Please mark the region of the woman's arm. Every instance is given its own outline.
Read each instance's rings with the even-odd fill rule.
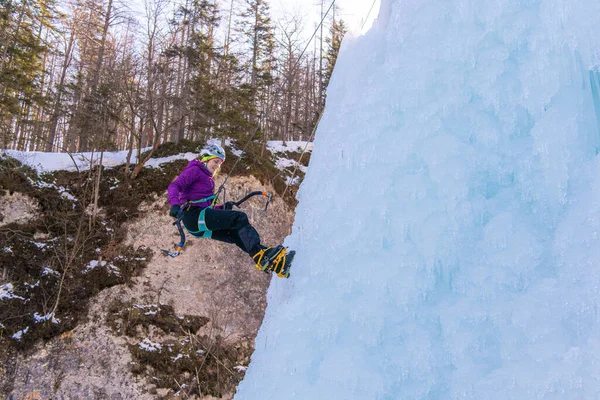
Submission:
[[[168,197],[170,205],[181,205],[180,193],[190,186],[191,184],[199,178],[200,172],[198,168],[193,166],[191,167],[185,168],[183,172],[168,186]]]

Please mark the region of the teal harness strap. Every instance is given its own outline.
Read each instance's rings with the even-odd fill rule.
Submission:
[[[192,231],[187,228],[186,229],[191,235],[197,238],[206,238],[208,239],[212,237],[212,231],[210,230],[206,227],[205,218],[205,213],[206,209],[211,208],[213,207],[211,206],[205,208],[200,212],[198,220],[198,231]]]
[[[198,200],[189,200],[185,203],[183,208],[189,204],[195,204],[213,200],[216,198],[216,195],[212,195]]]
[[[207,208],[212,208],[212,205],[205,208],[200,212],[198,220],[198,231],[191,231],[186,226],[186,230],[193,236],[197,238],[206,238],[208,239],[212,237],[212,231],[207,228],[205,221],[205,212]],[[192,204],[196,203],[200,203],[212,200],[216,198],[216,195],[212,195],[198,200],[192,200],[187,202],[187,204],[192,203]]]

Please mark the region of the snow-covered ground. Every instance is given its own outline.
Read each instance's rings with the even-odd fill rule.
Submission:
[[[28,152],[9,150],[2,150],[1,152],[20,161],[20,162],[33,168],[40,172],[50,172],[60,170],[74,171],[78,169],[81,170],[87,170],[92,163],[92,158],[94,161],[94,165],[99,162],[100,154],[88,152],[80,153],[70,153]],[[118,152],[110,152],[104,153],[103,160],[104,167],[113,167],[125,163],[128,151],[120,151]],[[135,156],[132,154],[132,162],[135,162]]]
[[[85,152],[81,153],[70,153],[25,152],[12,150],[0,150],[0,154],[6,154],[35,169],[40,173],[61,170],[73,171],[78,170],[83,171],[89,169],[90,165],[99,163],[100,153]],[[301,152],[305,151],[310,154],[313,149],[313,144],[309,142],[299,142],[289,141],[284,145],[282,141],[269,141],[266,146],[278,158],[277,165],[280,169],[297,165],[296,161],[278,157],[277,154],[283,152]],[[146,167],[157,168],[162,164],[180,159],[192,160],[199,155],[195,153],[187,152],[171,156],[152,158],[145,164]],[[128,151],[120,151],[116,152],[104,152],[102,162],[105,167],[113,167],[125,164]],[[241,150],[233,148],[231,140],[226,140],[225,144],[238,158],[242,154]],[[135,150],[131,157],[131,162],[135,164],[137,160]],[[216,139],[212,139],[208,142],[221,143]],[[151,148],[145,148],[143,153]],[[305,172],[305,167],[301,168]]]
[[[314,148],[314,143],[310,142],[294,141],[289,141],[285,142],[279,141],[267,141],[267,147],[270,151],[274,153],[287,152],[305,152],[311,153]]]

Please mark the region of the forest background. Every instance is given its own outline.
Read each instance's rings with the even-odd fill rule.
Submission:
[[[325,103],[326,89],[346,29],[335,5],[320,0],[322,25],[314,27],[314,35],[307,39],[305,23],[299,15],[283,15],[277,23],[272,20],[268,0],[142,0],[137,10],[126,0],[0,0],[0,144],[2,148],[27,151],[96,152],[137,149],[139,160],[143,148],[152,148],[145,154],[148,159],[159,145],[169,142],[178,143],[183,140],[202,141],[212,137],[226,137],[239,140],[309,140]]]

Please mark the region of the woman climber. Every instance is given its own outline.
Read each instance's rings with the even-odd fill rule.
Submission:
[[[263,246],[260,241],[260,236],[254,227],[250,224],[247,216],[244,212],[233,210],[234,202],[229,201],[223,204],[215,205],[217,198],[214,192],[215,184],[213,178],[226,158],[225,150],[217,144],[209,144],[201,149],[199,159],[191,160],[178,177],[168,187],[168,197],[170,205],[170,217],[181,218],[186,229],[193,237],[208,238],[229,243],[234,243],[253,258],[257,269],[264,271],[273,271],[280,277],[288,277],[292,254],[286,254],[286,248],[281,245],[271,248]]]

